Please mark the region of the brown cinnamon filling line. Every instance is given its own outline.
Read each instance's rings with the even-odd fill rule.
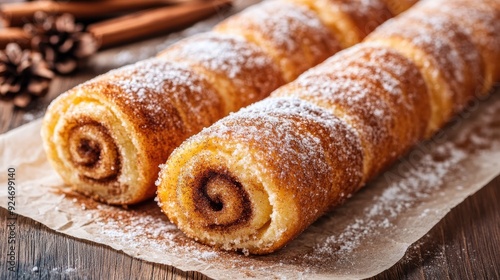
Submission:
[[[220,230],[224,231],[230,228],[242,225],[249,221],[253,213],[252,205],[247,193],[240,182],[237,180],[226,171],[222,172],[213,170],[207,170],[199,176],[199,178],[194,181],[199,183],[194,186],[193,197],[196,211],[202,214],[205,219],[206,227],[213,230]]]
[[[116,144],[106,127],[99,123],[94,121],[80,123],[72,128],[69,134],[71,162],[82,173],[78,176],[83,180],[95,183],[107,184],[115,180],[120,175],[121,169],[121,157]]]
[[[87,167],[91,167],[95,165],[99,160],[101,155],[101,147],[99,143],[90,139],[88,139],[82,138],[84,139],[81,139],[79,144],[77,148],[77,150],[79,157],[79,158],[74,160],[83,165]]]

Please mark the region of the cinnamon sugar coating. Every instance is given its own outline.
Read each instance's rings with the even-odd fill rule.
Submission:
[[[266,1],[258,5],[251,7],[219,24],[213,29],[217,32],[242,36],[251,42],[257,45],[267,53],[279,64],[284,76],[285,81],[289,82],[309,68],[319,63],[341,49],[338,42],[330,31],[323,24],[314,13],[305,7],[284,1]]]
[[[412,144],[422,139],[427,127],[427,122],[430,118],[429,101],[427,97],[427,89],[417,67],[409,60],[394,51],[367,44],[361,44],[340,53],[305,73],[295,81],[273,92],[272,96],[292,96],[307,100],[327,110],[343,119],[359,131],[365,154],[365,181],[371,178],[377,174],[398,156],[406,151]]]
[[[363,38],[381,24],[393,16],[388,7],[383,0],[294,0],[291,1],[308,7],[316,13],[320,19],[329,29],[339,41],[341,46],[345,48],[352,46],[362,41]]]
[[[201,75],[206,76],[221,95],[226,105],[226,114],[253,103],[266,97],[275,89],[285,83],[280,68],[260,48],[249,43],[240,37],[213,32],[209,32],[184,39],[178,42],[159,54],[158,56],[166,60],[183,62],[187,64]]]
[[[483,61],[482,66],[485,68],[481,70],[484,75],[482,78],[483,86],[480,93],[486,94],[496,80],[500,79],[500,56],[500,3],[493,0],[483,0],[473,1],[475,5],[471,5],[468,9],[460,9],[462,5],[470,5],[471,0],[456,0],[452,1],[438,0],[436,1],[430,1],[420,8],[422,10],[436,18],[440,18],[444,20],[452,22],[460,26],[463,32],[467,34],[472,42],[479,51]],[[496,12],[492,12],[493,6],[496,2]]]
[[[383,2],[387,5],[389,9],[394,15],[398,15],[412,7],[415,4],[420,0],[383,0]]]
[[[372,42],[392,48],[402,53],[416,63],[424,77],[430,93],[432,110],[432,118],[428,134],[432,134],[449,120],[453,114],[458,112],[481,90],[483,73],[482,61],[480,53],[467,34],[460,25],[440,17],[430,17],[424,9],[426,2],[421,2],[403,16],[392,20],[398,29],[388,24],[383,26],[368,36],[367,41]]]

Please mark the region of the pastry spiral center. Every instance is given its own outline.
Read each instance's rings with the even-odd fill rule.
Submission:
[[[120,170],[121,161],[116,144],[113,139],[109,134],[106,128],[99,124],[88,123],[76,127],[71,130],[69,137],[69,152],[72,163],[86,179],[97,180],[95,181],[110,180],[115,179]]]
[[[94,165],[99,161],[101,150],[99,143],[90,139],[86,139],[84,138],[79,141],[78,147],[76,149],[76,153],[72,154],[73,159],[78,163],[86,166],[90,166]]]
[[[228,227],[244,223],[249,220],[252,213],[252,206],[247,194],[240,183],[229,175],[220,173],[213,171],[209,171],[201,178],[198,190],[195,194],[196,209],[204,216],[207,226],[211,228]]]

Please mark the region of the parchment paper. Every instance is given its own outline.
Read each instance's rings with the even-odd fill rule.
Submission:
[[[245,256],[240,254],[217,251],[193,241],[186,237],[169,222],[152,200],[126,209],[97,203],[70,190],[48,164],[41,145],[40,124],[38,120],[0,136],[0,206],[6,208],[8,198],[7,187],[7,169],[13,166],[16,170],[16,213],[33,219],[59,232],[75,237],[105,244],[134,257],[152,262],[172,265],[180,269],[197,271],[218,279],[272,278],[342,279],[363,278],[373,276],[389,268],[401,259],[408,247],[428,232],[452,208],[485,185],[500,173],[500,90],[488,99],[474,102],[447,127],[430,140],[420,144],[390,169],[351,198],[347,203],[320,219],[282,250],[268,256]],[[178,38],[209,29],[219,19],[214,18],[156,44],[148,44],[132,52],[112,50],[102,53],[95,58],[94,64],[112,68],[148,57]],[[251,2],[241,0],[235,12]],[[114,56],[113,62],[102,58]]]

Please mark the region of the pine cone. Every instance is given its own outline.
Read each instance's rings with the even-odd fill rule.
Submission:
[[[60,74],[67,74],[75,70],[78,66],[81,59],[89,56],[97,50],[97,42],[91,34],[83,32],[84,28],[83,24],[76,24],[74,17],[70,14],[63,14],[59,16],[50,16],[43,12],[36,12],[34,16],[34,23],[24,25],[25,31],[32,35],[32,48],[39,51],[48,64],[51,69]]]
[[[39,97],[45,95],[49,89],[50,82],[54,75],[43,60],[41,54],[27,50],[22,50],[18,44],[14,43],[9,43],[6,47],[4,51],[0,51],[0,97],[5,100],[12,100],[17,107],[23,108],[30,104],[33,98]]]

